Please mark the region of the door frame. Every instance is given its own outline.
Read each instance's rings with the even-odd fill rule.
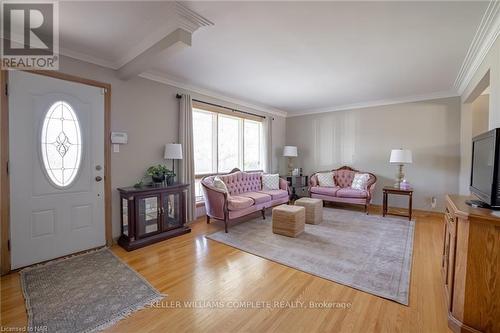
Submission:
[[[0,219],[0,238],[1,242],[0,247],[1,252],[0,259],[0,271],[1,275],[8,274],[11,270],[11,255],[9,247],[10,233],[10,177],[8,172],[9,150],[9,122],[8,95],[7,88],[9,77],[7,70],[0,70],[0,84],[2,97],[0,121],[0,137],[1,141],[0,152],[0,206],[1,210]],[[113,242],[112,237],[112,215],[111,180],[111,145],[110,141],[111,129],[110,125],[111,119],[111,84],[101,82],[72,75],[56,71],[26,70],[30,73],[54,78],[66,81],[79,83],[104,89],[104,175],[105,237],[107,246],[111,246]]]

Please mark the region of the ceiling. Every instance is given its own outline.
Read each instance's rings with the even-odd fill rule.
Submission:
[[[187,2],[183,4],[216,24],[196,30],[192,38],[192,46],[163,58],[153,65],[150,72],[184,84],[206,89],[222,95],[285,111],[292,115],[331,109],[373,101],[388,100],[420,95],[453,93],[452,87],[488,4],[480,1],[466,2],[307,2]],[[172,8],[165,2],[60,2],[60,19],[61,47],[66,54],[111,67],[118,67],[128,60],[147,42],[163,38],[169,25],[165,22],[165,13]]]

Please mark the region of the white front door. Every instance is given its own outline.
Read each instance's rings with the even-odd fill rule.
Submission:
[[[18,268],[80,251],[105,245],[104,194],[104,96],[103,89],[86,85],[20,71],[10,71],[9,76],[9,96],[10,156],[9,167],[11,190],[11,219],[10,224],[12,269]]]

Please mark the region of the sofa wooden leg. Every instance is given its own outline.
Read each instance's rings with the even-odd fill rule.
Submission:
[[[369,215],[369,205],[367,204],[365,204],[365,211],[366,215]]]
[[[206,223],[209,224],[210,224],[210,218],[207,214],[206,216]]]
[[[228,233],[228,226],[227,219],[224,220],[225,229],[225,233]]]
[[[262,217],[264,221],[266,219],[265,214],[265,209],[264,207],[261,211]]]

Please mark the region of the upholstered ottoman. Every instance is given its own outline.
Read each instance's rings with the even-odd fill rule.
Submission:
[[[294,204],[305,208],[305,223],[310,224],[321,224],[323,217],[323,201],[320,199],[310,198],[304,197],[296,200]]]
[[[272,211],[272,227],[273,233],[282,235],[290,237],[296,237],[304,231],[305,221],[305,207],[286,205],[281,205],[276,207]]]

